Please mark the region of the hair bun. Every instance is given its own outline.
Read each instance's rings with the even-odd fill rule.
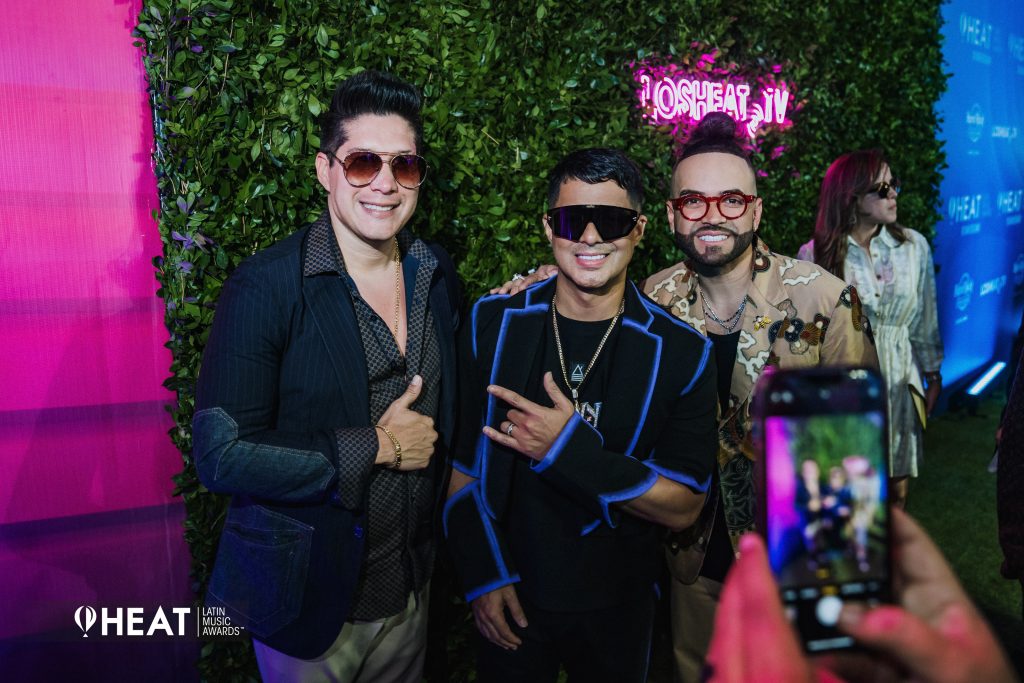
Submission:
[[[709,112],[700,122],[692,134],[689,141],[689,145],[701,145],[732,142],[736,141],[736,121],[725,112]]]

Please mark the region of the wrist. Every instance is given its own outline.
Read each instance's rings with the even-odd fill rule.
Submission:
[[[384,439],[379,437],[381,448],[379,452],[377,462],[392,469],[400,469],[402,461],[402,448],[400,443],[394,433],[386,425],[377,424],[374,428],[384,435],[391,446],[392,452],[390,460],[386,455],[386,446]],[[380,451],[384,452],[385,456],[382,459]]]
[[[938,371],[932,371],[923,373],[923,377],[929,385],[943,382],[942,381],[942,374]]]

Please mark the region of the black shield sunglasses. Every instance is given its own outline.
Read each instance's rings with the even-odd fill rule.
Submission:
[[[603,241],[612,241],[626,236],[631,233],[636,226],[640,216],[639,212],[628,208],[605,205],[570,205],[550,209],[545,218],[553,234],[557,237],[579,242],[588,225],[592,223]]]

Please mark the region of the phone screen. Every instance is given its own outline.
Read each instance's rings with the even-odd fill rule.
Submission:
[[[850,647],[853,641],[834,628],[844,601],[859,601],[870,605],[889,600],[890,563],[885,416],[881,409],[858,412],[814,412],[810,407],[807,414],[768,415],[764,419],[765,530],[771,567],[776,576],[787,613],[802,635],[806,647],[810,652]]]

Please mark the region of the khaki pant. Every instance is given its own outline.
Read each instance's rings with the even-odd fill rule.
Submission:
[[[674,683],[700,683],[701,673],[713,633],[715,614],[723,583],[699,576],[694,584],[687,585],[675,579],[672,580],[670,608],[674,663]]]
[[[291,657],[253,640],[258,665],[264,683],[421,683],[425,652],[429,588],[429,584],[421,590],[419,601],[412,592],[404,612],[383,620],[356,623],[346,622],[334,643],[318,659],[306,660]]]

